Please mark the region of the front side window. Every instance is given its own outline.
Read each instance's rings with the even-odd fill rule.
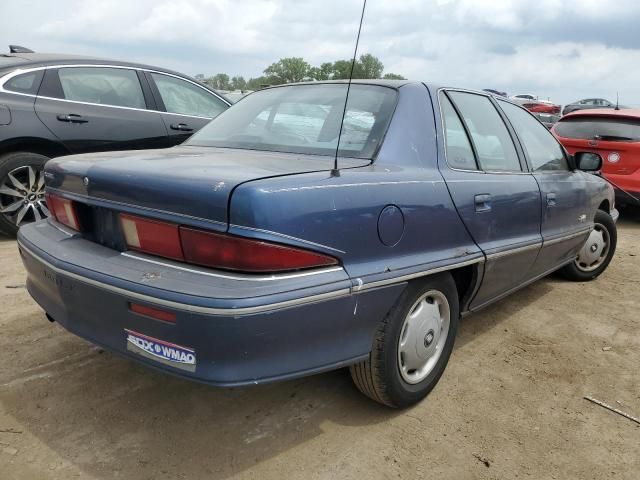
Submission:
[[[7,81],[3,86],[5,90],[21,93],[34,94],[36,93],[43,75],[43,71],[39,70],[18,75]]]
[[[515,147],[505,124],[494,106],[488,97],[481,95],[454,91],[448,92],[448,94],[457,107],[470,134],[477,153],[480,168],[486,171],[522,171]]]
[[[562,148],[558,142],[548,130],[528,112],[521,108],[508,102],[500,101],[500,106],[513,126],[520,141],[531,164],[534,171],[567,171],[569,168]]]
[[[328,155],[335,155],[344,106],[347,84],[317,84],[311,85],[285,86],[267,89],[251,94],[215,119],[188,140],[186,144],[208,146]],[[346,157],[363,158],[372,158],[385,133],[396,103],[397,93],[395,89],[370,85],[351,85],[348,102],[340,141],[339,154]]]
[[[477,166],[472,147],[464,127],[453,106],[445,95],[441,95],[441,102],[443,118],[445,129],[446,155],[447,163],[453,168],[468,170],[477,170]]]
[[[210,118],[214,118],[227,108],[227,105],[211,93],[203,88],[181,79],[163,74],[150,73],[157,87],[167,112],[171,113]]]
[[[144,109],[146,105],[139,80],[135,70],[128,69],[97,67],[68,67],[57,70],[65,99],[75,101],[114,106]]]

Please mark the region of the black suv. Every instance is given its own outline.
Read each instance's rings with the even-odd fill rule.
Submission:
[[[13,235],[20,226],[48,215],[44,195],[43,165],[50,158],[63,155],[98,151],[170,147],[182,142],[229,106],[230,102],[206,86],[182,74],[159,68],[123,62],[50,54],[37,54],[25,48],[12,46],[9,54],[0,54],[0,230]]]

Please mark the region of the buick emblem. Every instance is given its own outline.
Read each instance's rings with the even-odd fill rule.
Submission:
[[[86,186],[90,185],[89,184],[89,178],[85,176],[83,179],[83,184]]]

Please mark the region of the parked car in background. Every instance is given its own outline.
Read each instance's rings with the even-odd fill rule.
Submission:
[[[181,143],[229,106],[230,102],[207,87],[184,75],[164,69],[131,63],[65,55],[29,53],[26,49],[19,49],[13,53],[0,55],[0,230],[13,235],[20,226],[48,215],[44,192],[43,166],[49,158],[75,153],[131,149],[164,148]]]
[[[603,174],[617,186],[616,193],[617,201],[621,204],[640,205],[640,109],[626,109],[622,110],[608,109],[597,109],[595,110],[579,110],[563,116],[554,127],[552,131],[569,152],[588,151],[601,155],[604,160]]]
[[[566,105],[563,110],[561,114],[565,115],[574,111],[589,109],[612,108],[616,108],[616,104],[609,101],[605,99],[599,98],[592,98],[590,99],[585,99],[574,102]],[[620,106],[618,104],[617,108],[626,108],[628,107]]]
[[[560,118],[560,116],[556,114],[543,113],[531,112],[543,125],[549,129],[551,129]]]
[[[345,110],[346,81],[284,85],[255,92],[220,115],[182,145],[172,149],[76,155],[54,159],[45,166],[46,189],[53,217],[19,229],[18,244],[27,272],[27,289],[50,317],[75,334],[135,360],[178,375],[220,386],[248,385],[297,377],[348,366],[357,388],[374,400],[392,407],[405,407],[421,400],[437,383],[451,354],[461,313],[471,313],[558,269],[570,280],[592,280],[606,269],[617,247],[613,188],[601,178],[579,170],[598,171],[603,160],[592,152],[569,157],[553,135],[523,108],[492,95],[405,81],[363,80],[352,83]]]
[[[503,97],[507,97],[507,93],[505,92],[500,91],[492,89],[483,89],[484,92],[486,92]]]
[[[561,106],[547,100],[542,100],[537,97],[530,94],[520,94],[510,97],[511,100],[517,103],[533,113],[559,114],[561,110]]]

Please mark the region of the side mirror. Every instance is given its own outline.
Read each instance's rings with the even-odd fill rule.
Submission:
[[[603,161],[602,157],[599,154],[591,152],[578,152],[574,155],[576,167],[580,170],[587,172],[593,173],[597,173],[602,169]]]

